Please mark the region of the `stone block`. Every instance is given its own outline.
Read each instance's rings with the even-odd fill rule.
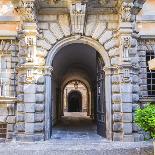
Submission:
[[[36,101],[36,95],[34,94],[24,94],[24,102],[33,103],[37,102]]]
[[[104,46],[106,50],[109,50],[116,47],[119,47],[119,40],[117,39],[113,39],[111,40],[107,42],[106,42]]]
[[[8,139],[12,139],[14,134],[11,132],[7,132],[7,134],[6,138]]]
[[[38,112],[43,112],[44,110],[44,104],[36,104],[35,107],[35,111]]]
[[[25,123],[17,123],[16,126],[17,131],[20,132],[24,132],[25,130]]]
[[[123,123],[123,130],[124,134],[132,134],[132,123]]]
[[[34,128],[35,132],[42,132],[44,129],[44,123],[35,123]]]
[[[122,131],[122,123],[114,123],[113,126],[113,130],[114,132],[118,132]]]
[[[119,52],[118,48],[113,48],[115,49],[110,49],[108,53],[110,58],[111,57],[119,56]]]
[[[114,113],[113,116],[113,121],[116,122],[120,122],[122,119],[122,114],[120,113]]]
[[[44,38],[51,44],[55,44],[57,40],[56,39],[54,35],[48,30],[44,31],[43,30]]]
[[[138,102],[139,100],[139,94],[133,94],[133,102]]]
[[[42,113],[38,113],[36,114],[35,115],[35,122],[42,122],[44,119],[44,114]]]
[[[120,88],[121,86],[121,93],[131,93],[132,91],[132,85],[130,84],[121,84]]]
[[[16,123],[16,116],[8,116],[7,119],[7,123],[13,124]]]
[[[31,113],[32,111],[32,113],[35,112],[35,103],[25,103],[25,112]]]
[[[40,29],[45,30],[49,29],[48,28],[48,23],[39,23],[38,25]]]
[[[23,112],[25,108],[23,107],[25,107],[24,104],[17,104],[17,111],[19,112]]]
[[[113,37],[112,31],[105,31],[105,33],[102,33],[104,34],[100,37],[99,42],[102,44],[104,44]]]
[[[132,103],[132,94],[128,93],[121,93],[121,99],[122,103]]]
[[[113,135],[113,141],[121,141],[122,139],[122,133],[120,133],[114,132]]]
[[[22,114],[18,113],[16,119],[17,122],[24,122],[25,119],[24,114],[20,113]]]
[[[126,142],[134,142],[134,136],[132,135],[124,135],[123,137],[123,141]]]
[[[31,123],[35,122],[35,114],[33,113],[25,113],[25,122],[27,123]]]
[[[133,133],[134,141],[135,142],[144,141],[144,135],[142,134],[135,133],[134,135]]]
[[[131,124],[132,120],[132,113],[123,113],[122,116],[122,121],[125,122],[130,122]]]
[[[132,112],[132,103],[122,103],[121,106],[121,112],[130,112],[128,113]]]
[[[46,90],[45,89],[44,85],[37,85],[36,89],[37,91],[37,93],[42,93]]]
[[[40,47],[45,48],[43,49],[49,50],[51,48],[51,44],[44,40],[37,40],[37,46]]]
[[[112,88],[112,92],[117,93],[121,92],[120,91],[120,85],[114,85],[113,83]]]
[[[0,116],[7,116],[8,114],[8,112],[7,107],[3,108],[0,107]]]
[[[36,102],[43,102],[44,100],[44,94],[36,94]]]
[[[119,57],[112,57],[111,60],[111,65],[115,65],[114,66],[119,64]]]
[[[25,133],[28,134],[33,134],[34,132],[34,123],[25,123]]]
[[[14,124],[7,124],[7,131],[9,132],[13,132],[14,130]]]
[[[112,98],[113,103],[121,102],[121,95],[119,94],[114,94],[113,93]]]
[[[121,108],[120,104],[113,104],[113,111],[116,112],[120,112]]]
[[[19,94],[18,96],[17,94],[17,98],[18,102],[23,102],[24,100],[24,95],[23,94]]]
[[[36,92],[36,85],[34,84],[25,84],[24,87],[24,94],[35,94]]]
[[[96,27],[92,35],[92,38],[96,39],[99,38],[106,28],[106,23],[104,22],[99,22]]]
[[[2,123],[6,123],[7,117],[8,116],[0,116],[0,122]]]
[[[119,75],[113,75],[112,78],[112,83],[119,83],[120,82],[119,77]]]
[[[139,91],[139,85],[133,85],[133,93],[138,93]]]

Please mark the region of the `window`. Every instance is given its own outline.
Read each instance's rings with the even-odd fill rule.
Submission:
[[[0,124],[0,138],[6,138],[7,128],[7,124]]]
[[[155,52],[153,51],[148,51],[146,52],[146,56],[147,70],[147,82],[148,96],[153,97],[155,97],[155,71],[154,71],[150,70],[152,71],[149,70],[148,61],[150,61],[150,60],[155,58]]]

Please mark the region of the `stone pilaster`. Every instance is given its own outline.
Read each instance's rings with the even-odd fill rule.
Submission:
[[[114,107],[115,111],[113,117],[114,121],[113,128],[114,133],[113,138],[113,140],[124,141],[134,141],[132,125],[133,119],[132,110],[134,102],[135,104],[139,99],[139,95],[138,93],[139,89],[138,80],[137,82],[136,78],[138,75],[138,68],[139,70],[138,62],[137,47],[136,32],[134,32],[134,15],[131,13],[134,6],[133,3],[125,2],[123,2],[121,8],[120,24],[119,28],[120,48],[119,47],[120,55],[120,59],[118,67],[118,72],[117,79],[118,77],[119,86],[117,86],[117,94],[115,97],[116,102],[117,100],[117,107],[115,104]]]

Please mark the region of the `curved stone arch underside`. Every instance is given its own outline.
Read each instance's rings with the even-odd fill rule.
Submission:
[[[57,52],[58,52],[64,47],[73,43],[77,43],[86,44],[94,48],[100,54],[103,59],[105,66],[105,68],[107,68],[111,67],[110,57],[109,56],[103,45],[97,41],[89,37],[88,37],[76,35],[74,36],[68,37],[57,42],[50,50],[46,58],[46,66],[52,66],[52,63]],[[106,116],[106,136],[108,139],[112,139],[112,120],[111,105],[112,107],[111,98],[111,75],[109,74],[109,70],[106,69],[105,72],[105,86],[106,90],[105,92]],[[51,103],[51,84],[52,86],[51,79],[51,78],[48,74],[46,77],[46,85],[45,104],[45,139],[49,139],[50,137],[50,132],[48,131],[51,131],[50,127],[51,117],[50,119]]]
[[[78,42],[78,40],[83,40],[83,43],[85,42],[84,40],[89,40],[88,43],[89,43],[91,47],[93,42],[96,42],[104,47],[104,51],[105,51],[109,54],[107,54],[111,59],[110,58],[112,66],[113,65],[117,65],[119,60],[119,50],[118,50],[120,42],[119,41],[117,33],[118,22],[113,23],[107,22],[109,21],[104,20],[104,16],[100,16],[100,18],[97,16],[93,15],[89,15],[85,20],[86,22],[84,26],[84,30],[83,34],[77,34],[73,33],[70,24],[70,20],[68,15],[59,15],[57,19],[57,21],[48,22],[39,22],[38,27],[39,25],[40,33],[38,36],[37,45],[38,49],[40,47],[42,52],[46,51],[45,58],[48,54],[48,50],[49,51],[55,47],[58,42],[63,42],[68,40],[68,38],[72,38],[72,42],[74,41]],[[117,16],[112,15],[111,18],[116,20]],[[106,54],[104,54],[104,58],[106,59]],[[105,59],[104,62],[106,62]],[[99,53],[102,54],[104,53]]]

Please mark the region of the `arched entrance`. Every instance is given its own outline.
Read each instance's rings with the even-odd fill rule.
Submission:
[[[62,100],[63,94],[61,90],[64,81],[70,79],[79,80],[78,77],[83,78],[90,86],[91,95],[91,99],[90,104],[92,105],[91,114],[92,118],[97,121],[97,130],[98,134],[111,139],[111,83],[110,74],[106,74],[103,70],[105,68],[107,69],[110,65],[109,57],[108,56],[102,45],[92,39],[83,37],[79,39],[73,38],[69,38],[59,42],[52,50],[49,54],[47,58],[46,65],[49,66],[53,66],[54,72],[53,70],[52,81],[50,76],[46,76],[46,96],[45,107],[46,109],[45,118],[47,121],[45,125],[45,131],[46,139],[49,139],[51,134],[52,129],[52,125],[60,118],[63,113],[62,108]]]
[[[73,90],[75,91],[71,91],[68,96],[68,112],[82,112],[82,95],[79,91]]]

